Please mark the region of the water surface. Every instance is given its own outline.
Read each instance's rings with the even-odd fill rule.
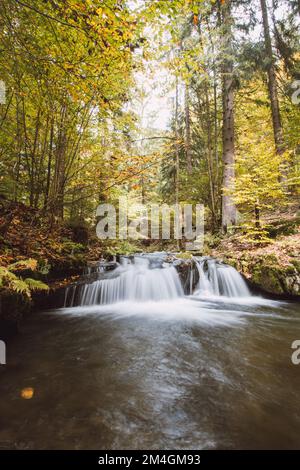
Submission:
[[[113,305],[72,308],[34,314],[24,326],[22,334],[8,347],[8,364],[0,376],[0,444],[2,448],[52,449],[181,449],[300,448],[300,367],[291,363],[291,343],[300,337],[300,305],[252,298],[238,299],[188,297],[156,302],[124,302]],[[35,396],[29,400],[21,399],[20,392],[24,387],[33,387]]]

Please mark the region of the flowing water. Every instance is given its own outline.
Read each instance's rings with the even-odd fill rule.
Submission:
[[[163,269],[162,263],[157,266],[157,261],[142,257],[135,257],[133,262],[126,258],[123,259],[121,264],[118,268],[114,270],[111,276],[105,279],[98,280],[90,284],[85,284],[79,287],[79,304],[83,306],[88,305],[111,304],[120,301],[130,300],[137,301],[158,301],[166,299],[172,299],[183,296],[183,290],[175,267],[171,266]],[[73,306],[76,298],[76,286],[71,292],[71,301],[70,305]],[[70,294],[67,290],[66,294],[65,305],[68,305]]]
[[[136,257],[133,263],[129,259],[112,271],[98,270],[94,282],[77,286],[66,293],[66,308],[34,314],[25,324],[22,333],[8,348],[7,366],[0,374],[0,444],[1,448],[110,449],[165,449],[300,448],[300,367],[291,363],[291,343],[300,337],[300,303],[282,302],[251,296],[245,282],[235,270],[210,259],[195,259],[194,279],[189,283],[193,294],[185,297],[175,268],[160,257]],[[32,399],[24,400],[19,393],[29,386],[34,392]]]
[[[246,283],[242,277],[233,267],[220,263],[213,259],[209,258],[196,259],[196,266],[199,272],[198,295],[210,295],[230,297],[250,297],[250,292]]]

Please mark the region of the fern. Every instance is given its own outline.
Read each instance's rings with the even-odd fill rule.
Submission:
[[[9,291],[24,295],[29,298],[31,298],[31,291],[42,290],[48,290],[48,286],[42,282],[31,278],[24,279],[16,275],[13,271],[28,270],[32,270],[36,269],[37,264],[35,260],[29,259],[12,264],[7,267],[0,266],[0,291]]]
[[[29,278],[26,278],[24,282],[25,282],[31,291],[42,290],[47,290],[49,289],[47,285],[41,281]]]
[[[21,279],[16,278],[11,282],[10,283],[8,287],[14,292],[25,295],[26,295],[29,299],[31,295],[29,287],[26,282]]]
[[[27,260],[22,260],[15,263],[9,265],[8,268],[11,271],[21,271],[28,270],[35,271],[37,268],[37,261],[34,259],[31,258]]]

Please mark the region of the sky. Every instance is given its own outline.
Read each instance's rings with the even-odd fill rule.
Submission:
[[[136,74],[136,78],[138,87],[144,90],[146,95],[142,103],[138,99],[134,104],[134,110],[140,115],[143,128],[155,128],[163,131],[167,130],[172,117],[174,91],[172,83],[170,81],[170,75],[166,69],[160,68],[154,74],[150,76],[146,73],[140,73]]]

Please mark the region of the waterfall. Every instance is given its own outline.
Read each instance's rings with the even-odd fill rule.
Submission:
[[[215,296],[238,297],[247,297],[251,295],[246,283],[243,278],[238,272],[237,270],[232,267],[219,262],[212,258],[200,258],[194,257],[194,260],[199,273],[199,281],[196,289],[195,294],[201,296]]]
[[[166,254],[157,254],[153,255],[137,255],[130,257],[121,257],[120,262],[102,263],[98,266],[94,265],[86,272],[85,277],[79,284],[71,286],[66,289],[64,306],[67,307],[112,304],[123,301],[133,301],[138,302],[172,300],[184,296],[184,292],[178,272],[172,262],[168,261]],[[193,257],[194,264],[186,283],[188,293],[201,297],[249,297],[250,293],[246,283],[243,278],[234,268],[209,257]]]
[[[65,302],[65,307],[78,305],[83,306],[106,304],[111,304],[126,300],[143,301],[157,301],[173,299],[184,295],[179,276],[176,269],[172,266],[153,267],[151,260],[143,257],[134,257],[133,259],[123,258],[120,265],[112,272],[110,277],[93,282],[71,287],[66,291]]]

